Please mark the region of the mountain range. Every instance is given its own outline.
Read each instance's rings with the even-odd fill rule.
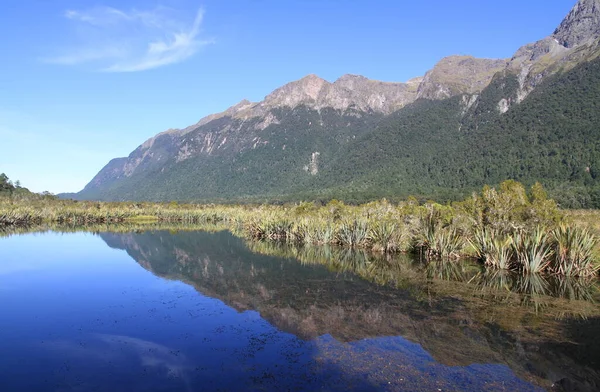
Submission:
[[[213,233],[180,231],[176,234],[166,231],[155,230],[141,233],[98,233],[103,241],[112,248],[126,251],[140,266],[160,277],[185,282],[203,295],[217,299],[240,312],[254,311],[278,329],[307,340],[328,336],[340,342],[348,343],[385,336],[401,336],[421,346],[438,362],[448,366],[472,366],[476,364],[494,363],[508,366],[521,378],[551,391],[597,391],[600,384],[600,373],[589,363],[597,363],[600,343],[596,337],[600,319],[592,316],[583,320],[554,316],[570,309],[567,302],[546,307],[543,313],[527,301],[514,302],[508,290],[499,295],[495,290],[484,290],[473,283],[443,281],[457,279],[466,272],[428,274],[417,270],[406,260],[396,260],[397,269],[383,274],[378,273],[380,264],[372,260],[370,274],[380,283],[387,278],[389,285],[380,285],[351,273],[348,264],[361,265],[361,251],[346,253],[341,261],[326,250],[328,264],[321,265],[313,260],[323,260],[318,255],[310,254],[308,263],[280,256],[288,254],[280,247],[269,248],[269,243],[247,243],[225,231]],[[558,333],[566,337],[556,344],[551,336]],[[560,388],[560,380],[571,382],[565,389]],[[576,306],[586,315],[580,301]]]
[[[404,83],[381,82],[357,75],[344,75],[332,83],[312,74],[278,88],[259,102],[242,101],[221,113],[213,114],[184,129],[169,129],[144,142],[127,157],[113,159],[78,193],[69,197],[94,200],[262,201],[327,200],[335,198],[356,202],[385,197],[397,200],[411,195],[443,201],[463,197],[485,184],[494,185],[510,178],[529,184],[540,181],[562,205],[568,207],[600,207],[600,0],[580,0],[553,33],[542,40],[523,46],[509,59],[481,59],[468,56],[451,56],[443,59],[423,76]]]

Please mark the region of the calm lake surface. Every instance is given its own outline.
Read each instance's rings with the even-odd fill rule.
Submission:
[[[482,274],[478,266],[467,264],[425,264],[406,256],[386,261],[363,253],[327,248],[294,248],[262,243],[247,243],[227,232],[155,231],[126,233],[35,233],[0,237],[0,391],[315,391],[378,390],[401,391],[487,391],[600,390],[600,314],[597,281],[553,281],[536,277],[524,279],[502,274]]]

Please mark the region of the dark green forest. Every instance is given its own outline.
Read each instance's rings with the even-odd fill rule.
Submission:
[[[99,188],[90,187],[77,196],[84,199],[225,202],[276,202],[341,199],[352,204],[384,197],[398,201],[412,195],[422,200],[431,199],[441,202],[461,199],[485,185],[496,185],[511,178],[527,185],[540,181],[563,208],[600,208],[600,59],[581,64],[572,70],[549,77],[521,103],[517,103],[518,77],[509,73],[498,74],[472,107],[467,107],[464,96],[458,96],[441,101],[419,100],[388,116],[351,110],[343,112],[332,109],[312,110],[305,107],[277,110],[279,122],[264,129],[259,135],[264,142],[257,147],[200,156],[180,162],[173,159],[173,142],[167,134],[155,140],[157,150],[166,157],[167,163],[148,167],[131,177],[118,179]],[[233,125],[239,120],[224,118],[217,124],[207,124],[188,135],[191,140],[211,127],[218,128],[228,121]],[[312,175],[307,169],[313,152],[318,152],[318,173]],[[501,98],[511,102],[510,109],[502,115],[497,108]]]
[[[495,185],[507,179],[514,179],[529,185],[541,181],[565,208],[600,207],[600,188],[598,180],[600,158],[600,61],[596,60],[579,66],[570,72],[549,78],[520,104],[513,104],[507,113],[501,114],[496,107],[502,97],[515,101],[518,83],[514,75],[500,75],[484,90],[475,106],[463,115],[462,97],[456,97],[443,101],[418,101],[383,120],[373,132],[352,143],[329,170],[321,175],[316,183],[333,194],[354,194],[358,200],[384,196],[400,198],[413,195],[440,200],[455,200],[463,197],[482,185]],[[340,185],[332,187],[326,186],[336,182]]]

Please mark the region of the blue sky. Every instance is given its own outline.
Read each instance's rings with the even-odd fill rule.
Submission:
[[[361,74],[373,79],[389,81],[404,81],[423,74],[445,55],[462,54],[493,58],[510,57],[520,46],[551,34],[574,4],[575,0],[436,1],[270,0],[162,0],[3,0],[0,16],[0,54],[0,171],[35,191],[63,192],[80,190],[111,158],[126,156],[146,139],[169,128],[181,128],[194,123],[207,114],[221,111],[245,98],[257,102],[278,86],[312,73],[332,81],[346,73]]]

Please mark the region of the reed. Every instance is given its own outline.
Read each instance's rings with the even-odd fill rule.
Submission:
[[[395,241],[398,236],[396,235],[397,229],[397,224],[389,221],[378,221],[374,223],[370,229],[369,234],[373,244],[373,249],[386,253],[393,252],[399,248],[399,244]]]

